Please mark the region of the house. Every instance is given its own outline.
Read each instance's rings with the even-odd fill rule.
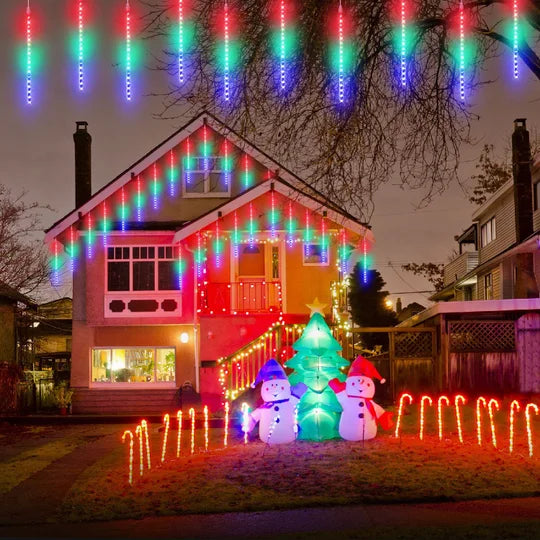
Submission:
[[[432,301],[489,300],[520,298],[538,298],[540,287],[540,156],[532,157],[525,118],[514,121],[514,132],[512,136],[513,170],[513,179],[505,184],[473,213],[473,224],[456,237],[459,248],[459,255],[444,267],[444,288],[431,297]]]
[[[426,307],[416,302],[409,303],[405,308],[403,308],[401,298],[398,298],[396,302],[396,313],[398,322],[402,322],[411,317],[421,312],[426,309]]]
[[[78,122],[74,136],[75,158],[76,208],[46,231],[46,241],[50,247],[54,280],[66,264],[73,270],[73,320],[71,385],[75,391],[73,407],[75,413],[162,412],[178,405],[180,392],[191,388],[206,401],[222,398],[216,361],[250,344],[277,323],[306,321],[306,305],[316,297],[331,305],[331,283],[341,280],[351,254],[365,252],[374,239],[370,229],[209,113],[202,113],[176,132],[95,193],[91,194],[91,139],[86,122]],[[279,354],[276,343],[264,352],[269,356]]]

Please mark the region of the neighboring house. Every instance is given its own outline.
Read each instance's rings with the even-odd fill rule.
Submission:
[[[373,240],[372,231],[210,114],[201,114],[148,153],[96,193],[91,195],[90,149],[91,141],[86,122],[78,122],[75,140],[76,208],[45,232],[57,268],[63,259],[73,266],[73,323],[71,385],[75,390],[74,412],[162,412],[178,403],[179,388],[193,386],[204,398],[219,394],[218,369],[212,367],[218,358],[231,354],[263,334],[275,321],[302,322],[307,318],[306,304],[316,298],[331,305],[331,283],[341,279],[342,262],[354,248]],[[279,353],[275,349],[265,351],[269,357]]]
[[[459,246],[459,255],[444,267],[444,288],[431,297],[432,301],[491,300],[539,297],[540,279],[540,161],[534,162],[530,152],[529,134],[526,128],[525,118],[514,121],[514,132],[512,136],[513,160],[513,180],[505,184],[474,212],[472,225],[456,238]]]
[[[398,298],[396,302],[396,311],[398,323],[400,323],[413,316],[421,312],[426,309],[424,306],[416,302],[409,303],[405,308],[402,307],[402,303],[401,298]]]
[[[33,329],[34,351],[34,370],[69,373],[71,358],[72,326],[72,298],[62,298],[41,304],[37,308],[37,314]]]
[[[34,308],[36,304],[33,300],[4,283],[0,281],[0,363],[7,363],[14,364],[19,362],[19,348],[18,343],[20,335],[18,330],[19,324],[20,308]]]

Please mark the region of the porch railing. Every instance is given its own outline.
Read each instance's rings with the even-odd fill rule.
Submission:
[[[281,281],[240,281],[238,282],[209,282],[200,287],[198,298],[198,311],[203,314],[270,313],[280,313],[282,309]]]

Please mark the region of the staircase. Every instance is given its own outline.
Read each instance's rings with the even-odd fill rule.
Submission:
[[[99,389],[77,388],[74,393],[72,401],[73,414],[80,414],[112,415],[135,414],[140,415],[161,414],[165,411],[177,411],[181,406],[181,400],[179,390],[174,388],[168,389]]]

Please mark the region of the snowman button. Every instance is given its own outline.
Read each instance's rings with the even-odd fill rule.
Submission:
[[[279,411],[279,406],[275,406],[274,409],[275,411]]]
[[[279,423],[280,421],[280,420],[278,417],[276,420],[276,423]]]
[[[358,416],[361,420],[362,419],[364,418],[364,414],[363,413],[359,413]]]
[[[359,404],[360,407],[364,407],[364,402],[362,401],[360,401]]]

